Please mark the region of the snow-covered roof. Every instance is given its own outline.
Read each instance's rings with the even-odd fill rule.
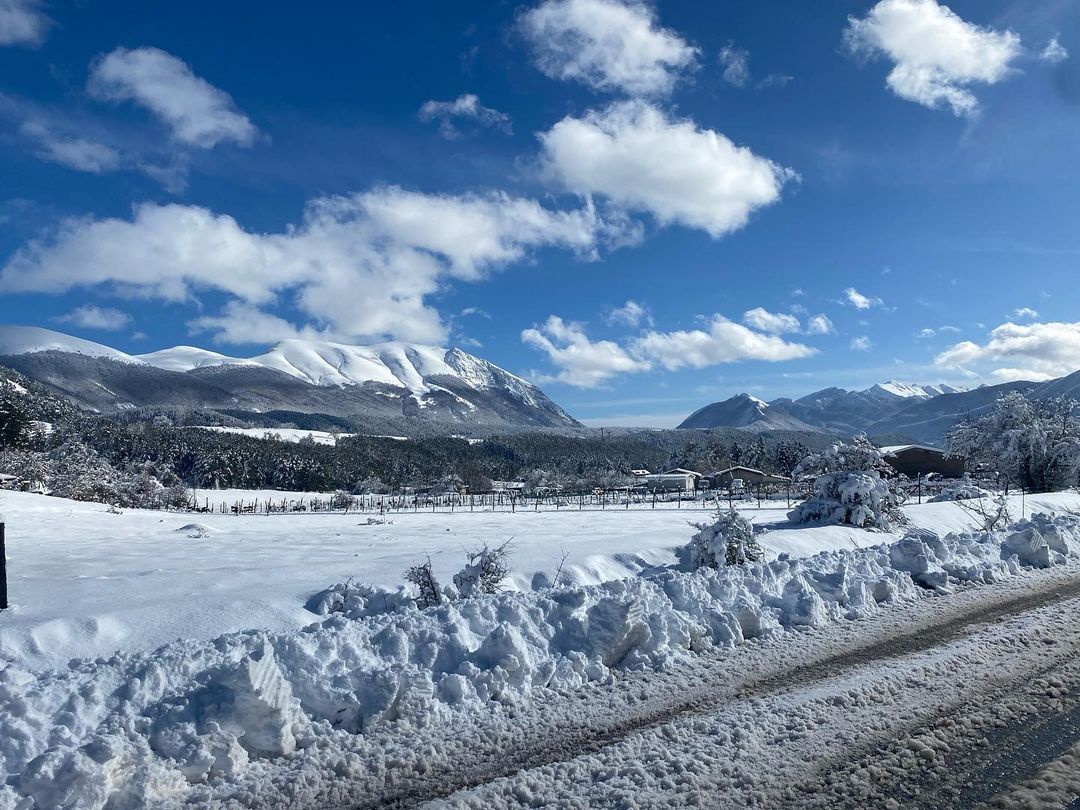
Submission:
[[[701,476],[701,473],[683,468],[675,468],[660,474],[663,475],[686,475]]]
[[[925,445],[913,444],[886,446],[878,448],[884,456],[893,455],[903,451],[917,449],[937,453],[944,455],[946,451],[940,448]]]

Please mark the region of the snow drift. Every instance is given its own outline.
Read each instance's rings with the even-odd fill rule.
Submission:
[[[419,611],[404,591],[384,600],[380,592],[352,585],[329,589],[308,605],[330,615],[301,631],[277,634],[254,632],[225,635],[211,642],[179,641],[149,653],[73,661],[66,669],[34,675],[9,662],[0,672],[0,763],[9,779],[0,789],[0,807],[14,807],[30,798],[41,807],[97,808],[138,806],[169,798],[182,799],[195,783],[240,773],[254,758],[304,756],[304,749],[333,746],[334,735],[362,733],[376,724],[394,722],[421,727],[496,703],[514,704],[539,688],[569,689],[611,677],[614,671],[668,667],[697,652],[737,645],[747,638],[868,615],[881,605],[945,591],[957,583],[991,583],[1017,574],[1023,566],[1048,567],[1080,556],[1080,517],[1038,515],[1003,532],[938,535],[925,530],[914,530],[892,545],[821,553],[813,557],[686,572],[666,571],[656,576],[538,592],[485,595]]]

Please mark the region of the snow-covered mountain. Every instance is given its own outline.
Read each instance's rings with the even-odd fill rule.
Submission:
[[[38,327],[0,326],[0,362],[48,385],[82,405],[105,412],[143,407],[203,408],[232,411],[317,413],[372,422],[376,430],[399,418],[437,425],[574,426],[578,424],[534,385],[489,362],[457,349],[395,342],[358,346],[322,341],[285,340],[263,354],[249,358],[234,357],[191,346],[179,346],[139,355],[130,355],[102,345]]]
[[[967,399],[985,400],[985,394],[965,396],[964,390],[945,384],[916,384],[890,380],[859,391],[850,391],[839,388],[827,388],[797,399],[780,398],[767,403],[744,394],[699,409],[681,424],[679,428],[702,428],[739,427],[757,430],[809,430],[850,434],[861,431],[877,433],[912,431],[925,437],[928,431],[939,431],[954,413],[961,413]],[[756,403],[751,410],[746,404],[752,400]],[[904,414],[911,412],[912,418],[906,420]]]
[[[724,401],[710,404],[692,414],[678,427],[684,429],[721,427],[744,428],[757,431],[764,430],[815,430],[815,427],[802,422],[782,408],[774,408],[768,403],[750,394],[741,393]]]
[[[862,392],[870,395],[886,397],[926,399],[948,393],[957,393],[967,389],[953,387],[947,384],[927,385],[914,384],[891,380],[884,383],[874,385]]]

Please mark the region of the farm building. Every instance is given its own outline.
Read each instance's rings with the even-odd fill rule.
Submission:
[[[743,466],[735,466],[709,473],[707,477],[712,488],[730,488],[733,481],[742,481],[744,486],[755,486],[759,484],[784,484],[790,482],[789,478],[764,472],[756,469]]]
[[[900,474],[913,478],[932,473],[948,478],[964,476],[965,471],[965,461],[961,458],[949,457],[945,451],[934,447],[911,444],[907,445],[886,446],[880,449],[886,461]]]
[[[646,488],[650,491],[668,492],[685,491],[694,491],[698,486],[698,482],[702,477],[701,473],[681,468],[677,468],[658,474],[651,474],[644,477]]]

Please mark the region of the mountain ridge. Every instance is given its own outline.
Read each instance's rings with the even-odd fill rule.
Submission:
[[[137,355],[40,327],[0,326],[0,361],[89,408],[106,412],[158,407],[229,409],[258,413],[271,410],[363,418],[367,416],[381,424],[400,420],[459,425],[503,425],[527,427],[580,427],[578,423],[532,383],[462,349],[393,342],[363,346],[321,341],[285,340],[255,358],[239,358],[192,346],[178,346]]]
[[[751,395],[741,394],[700,408],[678,425],[677,429],[695,429],[740,428],[761,431],[788,429],[797,421],[807,431],[848,434],[862,432],[872,435],[902,435],[921,442],[940,442],[950,428],[965,417],[985,413],[1002,394],[1012,391],[1023,391],[1036,398],[1056,396],[1080,397],[1080,371],[1064,377],[1039,383],[1023,381],[1003,383],[966,390],[947,385],[924,385],[887,381],[856,392],[834,387],[820,390],[796,399],[778,398],[760,405],[747,417],[744,404]]]

